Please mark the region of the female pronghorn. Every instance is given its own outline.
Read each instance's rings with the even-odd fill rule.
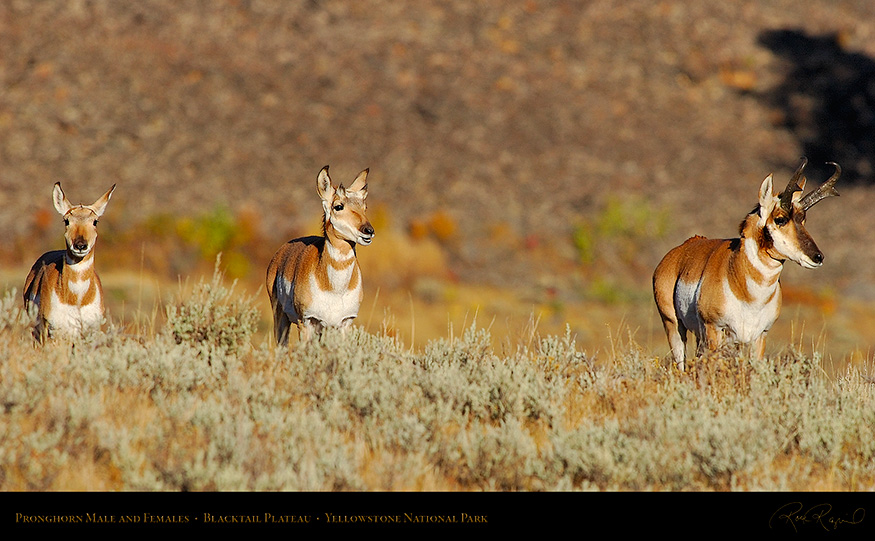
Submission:
[[[279,344],[287,345],[290,326],[294,322],[303,341],[326,326],[346,328],[357,315],[362,299],[362,286],[359,266],[355,251],[355,244],[367,245],[371,243],[375,233],[366,216],[367,180],[368,168],[361,172],[348,189],[332,186],[326,165],[317,175],[317,192],[321,199],[324,212],[322,236],[313,236],[294,239],[283,245],[273,257],[267,269],[267,288],[274,316],[275,338]]]
[[[805,268],[821,267],[824,258],[804,226],[807,210],[823,198],[839,195],[833,187],[841,172],[838,164],[830,163],[836,170],[826,183],[804,197],[800,197],[806,181],[802,173],[808,159],[804,159],[783,192],[778,196],[772,194],[772,175],[767,176],[760,187],[759,203],[740,225],[740,239],[711,239],[695,236],[670,251],[657,266],[653,276],[654,295],[675,363],[682,371],[685,366],[686,331],[692,330],[697,340],[697,353],[718,347],[725,334],[741,343],[754,343],[756,358],[763,358],[766,334],[778,317],[781,305],[779,277],[785,260],[790,259]]]
[[[59,182],[53,188],[53,200],[55,208],[64,217],[66,249],[47,252],[34,263],[26,279],[24,289],[24,308],[35,317],[33,334],[37,340],[42,341],[48,336],[59,335],[70,337],[79,335],[84,331],[99,327],[102,321],[104,312],[103,294],[100,280],[94,268],[94,247],[97,237],[98,218],[103,214],[114,189],[114,185],[92,205],[71,205],[63,191]]]

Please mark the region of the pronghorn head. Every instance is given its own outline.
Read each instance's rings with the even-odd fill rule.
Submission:
[[[92,250],[97,238],[97,226],[99,217],[103,214],[114,189],[115,184],[92,205],[74,205],[69,202],[59,182],[54,185],[53,194],[53,200],[56,210],[63,216],[65,225],[65,238],[68,256],[75,261],[82,261]]]
[[[324,227],[326,234],[331,228],[338,237],[349,242],[365,245],[372,243],[375,232],[366,215],[367,182],[368,168],[361,172],[355,179],[348,189],[342,186],[334,187],[331,182],[327,164],[319,173],[317,179],[317,191],[322,201],[324,212]]]
[[[762,249],[772,258],[781,261],[789,259],[806,268],[815,268],[822,265],[824,257],[805,227],[806,211],[819,201],[827,197],[840,195],[833,187],[841,172],[840,168],[837,164],[830,162],[837,170],[823,185],[803,198],[802,194],[806,181],[803,171],[808,159],[804,158],[801,164],[782,193],[775,196],[772,192],[772,175],[767,176],[760,187],[759,205],[742,225],[742,236],[746,236],[749,223],[755,222],[755,231],[759,232],[759,242]]]

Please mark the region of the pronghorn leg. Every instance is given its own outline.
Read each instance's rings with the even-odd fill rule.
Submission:
[[[353,316],[342,321],[340,328],[342,333],[345,334],[347,330],[351,327],[353,322],[355,318]]]
[[[307,321],[302,321],[298,323],[299,335],[299,341],[304,342],[309,341],[313,333],[312,326],[307,323]]]
[[[40,317],[35,325],[34,325],[32,333],[34,338],[36,342],[41,344],[45,343],[48,336],[48,324]]]
[[[679,370],[683,371],[685,368],[686,342],[687,329],[680,322],[669,319],[664,319],[663,322],[665,330],[670,346],[673,359]]]
[[[277,302],[274,305],[274,324],[275,338],[278,345],[287,346],[288,342],[289,334],[291,323],[290,319],[283,309],[281,303]]]
[[[704,334],[703,338],[699,343],[699,349],[698,354],[701,355],[706,348],[711,351],[715,351],[722,345],[724,336],[722,330],[716,326],[711,324],[704,324]]]
[[[753,351],[754,355],[757,360],[763,360],[765,351],[766,332],[763,332],[755,341],[753,347]]]
[[[305,342],[322,332],[323,326],[319,320],[312,318],[305,318],[298,323],[300,341]]]

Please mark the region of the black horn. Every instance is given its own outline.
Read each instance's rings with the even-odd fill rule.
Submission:
[[[802,162],[797,169],[791,178],[787,186],[779,196],[781,208],[789,212],[791,208],[793,194],[797,191],[801,191],[803,189],[799,185],[800,178],[803,178],[803,171],[808,162],[807,157],[802,157]]]
[[[799,205],[803,210],[807,210],[819,201],[828,197],[840,195],[834,187],[835,184],[841,173],[841,168],[836,162],[826,162],[835,167],[835,171],[831,177],[823,184],[815,190],[808,194],[800,201]]]

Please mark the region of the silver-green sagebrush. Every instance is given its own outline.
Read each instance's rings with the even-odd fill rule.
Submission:
[[[680,376],[632,346],[607,360],[596,359],[584,352],[571,334],[543,337],[509,352],[496,353],[488,331],[472,326],[457,338],[436,340],[416,352],[393,337],[367,333],[355,327],[345,335],[329,331],[318,339],[290,349],[252,343],[255,307],[215,278],[167,306],[166,326],[152,336],[127,335],[112,328],[80,341],[34,349],[13,291],[0,304],[0,490],[110,489],[115,490],[585,490],[779,490],[798,489],[799,475],[828,471],[835,486],[848,490],[871,490],[875,474],[875,404],[870,367],[852,368],[836,377],[825,375],[818,358],[791,350],[757,362],[733,350],[718,352]],[[792,469],[772,467],[784,457],[798,465]]]

